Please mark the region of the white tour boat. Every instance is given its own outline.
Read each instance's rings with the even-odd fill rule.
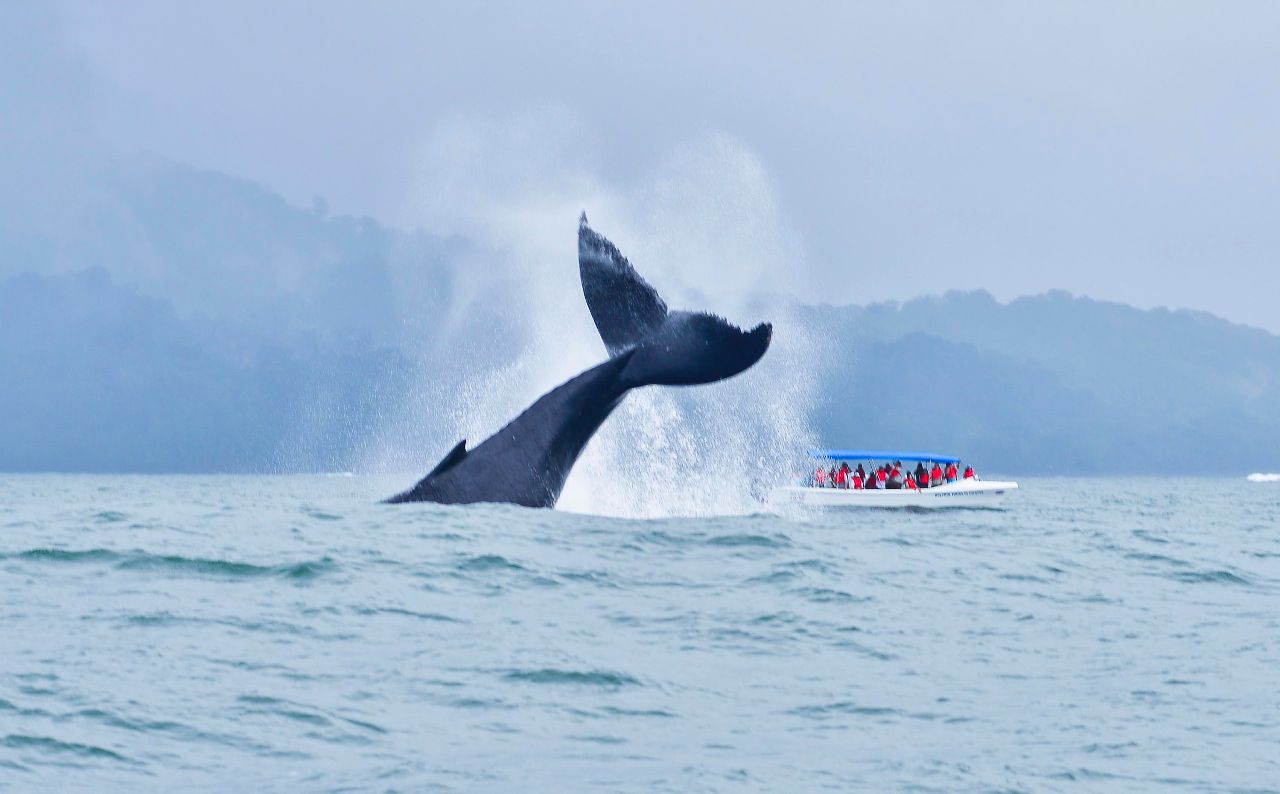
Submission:
[[[807,483],[795,483],[774,488],[770,495],[770,502],[777,510],[789,505],[825,508],[992,508],[1001,506],[1006,497],[1019,488],[1018,483],[1009,481],[991,481],[974,478],[965,478],[938,486],[918,490],[902,489],[862,489],[818,486]],[[927,469],[936,463],[944,466],[961,461],[958,457],[928,453],[852,450],[825,450],[813,452],[813,457],[824,462],[903,462],[905,471],[907,463],[924,463]]]

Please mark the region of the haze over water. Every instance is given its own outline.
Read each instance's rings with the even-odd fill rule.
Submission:
[[[404,482],[360,477],[118,477],[5,475],[0,487],[0,790],[194,790],[687,791],[909,790],[924,791],[1274,791],[1278,782],[1280,567],[1280,486],[1231,480],[1031,480],[1007,511],[882,512],[786,519],[766,515],[628,520],[513,508],[377,504]]]

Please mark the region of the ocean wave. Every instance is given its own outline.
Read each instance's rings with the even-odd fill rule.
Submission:
[[[1161,563],[1176,567],[1185,567],[1192,564],[1186,561],[1164,555],[1139,552],[1132,552],[1125,554],[1125,558],[1132,561]]]
[[[800,578],[801,574],[787,570],[775,570],[766,574],[762,574],[748,578],[745,583],[750,585],[765,584],[785,584]]]
[[[422,621],[461,623],[465,621],[442,614],[422,612],[396,607],[373,607],[357,606],[352,607],[352,611],[362,616],[387,615],[394,615],[415,618]]]
[[[39,548],[12,554],[3,555],[2,559],[10,559],[73,563],[80,562],[115,561],[122,556],[115,552],[104,549],[74,550]]]
[[[21,717],[47,717],[52,716],[48,711],[36,708],[27,708],[21,707],[10,701],[0,698],[0,712],[6,712]]]
[[[64,742],[51,737],[20,734],[10,734],[0,740],[0,747],[17,750],[35,750],[48,753],[69,754],[88,759],[111,760],[129,764],[141,763],[115,752],[98,746],[72,742]]]
[[[707,541],[707,545],[726,547],[745,547],[782,548],[791,546],[792,542],[789,537],[783,534],[766,535],[750,534],[730,534],[712,537]]]
[[[887,707],[867,706],[847,701],[840,701],[827,704],[803,706],[792,709],[788,712],[792,715],[821,720],[840,715],[849,715],[869,717],[881,717],[902,716],[902,712],[898,709]]]
[[[262,752],[270,750],[268,746],[237,735],[204,731],[183,723],[168,720],[142,721],[132,719],[100,709],[86,709],[60,716],[57,720],[80,719],[87,720],[114,728],[146,735],[162,734],[169,738],[184,742],[209,743],[255,752]]]
[[[1248,475],[1247,480],[1251,482],[1261,483],[1280,482],[1280,473],[1255,473]]]
[[[292,579],[310,579],[337,568],[334,562],[329,556],[313,561],[272,565],[260,565],[235,561],[174,555],[157,555],[144,552],[121,553],[106,549],[75,550],[51,548],[38,548],[17,553],[0,555],[0,559],[13,559],[25,561],[60,563],[113,563],[118,570],[139,570],[235,578],[280,577]]]
[[[549,668],[526,670],[512,670],[505,673],[503,677],[511,681],[540,684],[590,686],[614,689],[641,685],[639,680],[625,673],[603,670],[592,670],[584,671]]]
[[[165,555],[138,554],[130,556],[116,566],[124,570],[156,570],[169,572],[202,574],[237,578],[270,577],[276,576],[294,579],[311,579],[335,567],[331,559],[326,557],[316,561],[266,566],[226,560]]]
[[[290,721],[316,728],[339,728],[344,725],[356,728],[366,733],[384,735],[388,733],[386,728],[368,721],[345,716],[337,713],[325,712],[312,706],[266,695],[243,695],[237,698],[242,714],[280,717]],[[332,742],[347,743],[354,741],[362,743],[368,740],[339,731],[332,734],[310,733],[310,737]]]
[[[1248,586],[1252,584],[1249,580],[1226,570],[1214,570],[1212,571],[1182,571],[1174,573],[1166,574],[1167,578],[1187,583],[1213,583]]]
[[[205,617],[176,615],[167,611],[151,613],[125,615],[118,618],[127,625],[148,628],[164,628],[180,626],[220,626],[245,631],[281,636],[286,635],[336,639],[348,638],[349,634],[331,635],[324,635],[307,626],[278,620],[248,620],[231,617]]]
[[[511,561],[500,555],[492,554],[466,557],[455,566],[458,571],[479,572],[499,570],[524,571],[525,567],[515,562]]]
[[[866,596],[856,596],[846,591],[820,587],[805,587],[791,590],[793,594],[815,603],[836,603],[849,604],[862,603],[872,600]]]

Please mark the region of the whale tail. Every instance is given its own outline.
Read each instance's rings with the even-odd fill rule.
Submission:
[[[590,229],[583,215],[579,231],[579,261],[585,299],[611,357],[543,395],[515,419],[470,451],[463,440],[411,489],[388,500],[392,502],[427,501],[442,503],[504,502],[533,507],[553,507],[569,473],[588,441],[631,389],[651,385],[685,386],[710,383],[734,376],[758,362],[770,345],[772,328],[767,322],[745,332],[717,315],[668,310],[664,301],[609,240]]]
[[[590,227],[584,212],[579,221],[579,266],[584,297],[592,317],[611,358],[633,349],[636,353],[619,378],[629,389],[639,385],[695,385],[715,382],[740,373],[762,358],[770,343],[772,328],[766,322],[747,332],[712,314],[669,310],[665,302],[613,243]]]

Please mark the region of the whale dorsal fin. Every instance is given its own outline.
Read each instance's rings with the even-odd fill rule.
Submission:
[[[450,451],[424,479],[424,480],[441,474],[460,463],[467,456],[466,443],[466,439],[463,439]]]

